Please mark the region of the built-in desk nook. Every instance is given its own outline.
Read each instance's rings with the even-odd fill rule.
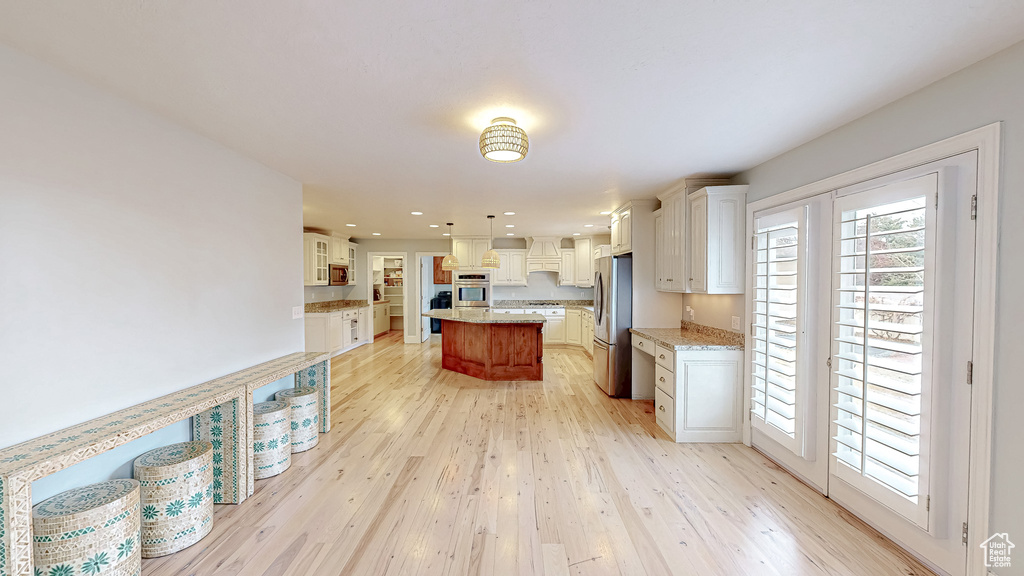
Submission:
[[[212,461],[216,463],[213,484],[213,498],[216,503],[240,503],[254,493],[253,418],[253,391],[294,373],[296,387],[314,387],[318,391],[320,432],[328,432],[330,428],[330,367],[328,353],[294,353],[256,366],[0,450],[0,576],[33,576],[32,482],[141,437],[180,420],[192,418],[193,440],[210,442],[213,448]]]
[[[543,340],[542,329],[546,318],[539,314],[507,314],[471,309],[433,310],[423,315],[442,320],[442,368],[486,380],[523,380],[530,381],[543,380]]]

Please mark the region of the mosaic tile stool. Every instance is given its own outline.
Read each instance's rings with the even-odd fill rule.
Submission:
[[[199,541],[210,532],[213,526],[213,502],[214,480],[219,469],[213,458],[214,451],[211,442],[195,441],[175,444],[149,451],[138,457],[134,463],[134,475],[141,485],[141,554],[143,558],[155,558],[179,551]]]
[[[288,402],[291,408],[291,453],[303,452],[317,445],[319,424],[318,409],[318,390],[313,387],[298,387],[279,391],[274,399]]]
[[[88,575],[101,573],[105,576],[135,576],[139,574],[141,565],[139,541],[140,519],[140,483],[130,479],[118,479],[69,490],[37,504],[32,510],[34,573],[46,575]]]
[[[254,404],[253,408],[254,416],[254,478],[258,480],[278,475],[288,469],[291,465],[290,418],[290,405],[284,401],[271,401]]]

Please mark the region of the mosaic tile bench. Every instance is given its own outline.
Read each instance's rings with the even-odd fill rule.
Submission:
[[[148,434],[180,420],[192,418],[194,440],[210,441],[213,446],[214,478],[214,502],[239,504],[254,492],[252,415],[254,390],[294,373],[296,386],[312,386],[318,389],[320,432],[328,432],[330,428],[329,353],[300,353],[285,356],[16,445],[0,450],[0,576],[33,576],[31,496],[32,482]]]

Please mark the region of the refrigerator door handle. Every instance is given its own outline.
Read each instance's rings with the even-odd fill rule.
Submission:
[[[604,291],[603,278],[602,273],[598,271],[595,278],[595,304],[596,320],[599,325],[603,322],[604,309],[603,311],[604,303]]]

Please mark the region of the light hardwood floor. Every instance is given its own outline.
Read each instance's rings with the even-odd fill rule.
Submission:
[[[664,575],[929,575],[930,571],[842,509],[805,486],[753,450],[741,445],[675,444],[654,424],[651,402],[609,399],[592,383],[590,359],[581,351],[565,348],[545,351],[545,381],[530,383],[485,382],[440,369],[440,342],[406,346],[394,331],[378,341],[335,358],[332,364],[332,429],[313,450],[295,455],[290,471],[256,483],[256,494],[240,506],[217,506],[213,533],[187,551],[144,562],[144,576],[183,575],[511,574],[557,576],[583,574]]]

